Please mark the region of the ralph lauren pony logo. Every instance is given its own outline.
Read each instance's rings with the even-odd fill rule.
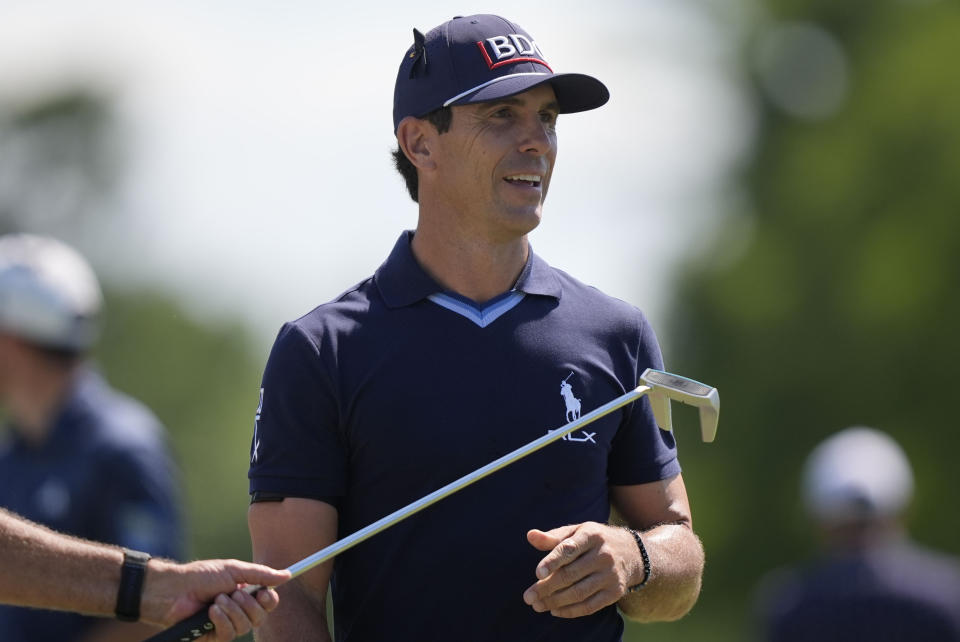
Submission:
[[[536,43],[523,34],[510,34],[508,35],[491,37],[476,43],[480,50],[488,66],[492,70],[505,65],[523,62],[531,62],[543,65],[552,72],[550,67],[543,58],[543,55]]]
[[[573,388],[568,381],[575,373],[571,371],[566,378],[561,381],[560,388],[560,393],[564,401],[566,408],[565,418],[568,423],[579,419],[581,412],[581,400],[574,395]],[[572,442],[584,442],[597,443],[594,439],[597,433],[580,430],[581,436],[570,434],[563,436],[561,440]]]

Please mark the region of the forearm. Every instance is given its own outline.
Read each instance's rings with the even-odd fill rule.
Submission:
[[[704,563],[704,552],[701,542],[689,526],[677,524],[664,524],[641,533],[641,538],[649,556],[651,573],[646,585],[638,591],[624,595],[617,603],[621,610],[629,619],[643,622],[666,621],[676,620],[688,613],[695,603],[700,593]],[[642,560],[638,548],[633,574],[632,585],[639,583],[643,576]]]
[[[294,580],[277,589],[280,596],[280,604],[271,616],[255,633],[256,642],[282,642],[290,640],[309,640],[319,642],[330,642],[331,638],[327,622],[325,600],[321,601],[319,596],[313,593],[298,580]]]
[[[96,615],[112,615],[115,607],[123,557],[122,551],[118,548],[96,544],[55,533],[46,528],[17,518],[6,512],[1,512],[0,519],[0,561],[4,569],[0,576],[0,602],[11,604],[72,611]]]
[[[331,505],[317,500],[289,497],[280,502],[255,502],[250,507],[248,517],[254,559],[258,562],[278,567],[286,567],[310,553],[324,548],[337,540],[337,509]],[[328,560],[278,588],[281,604],[256,634],[257,642],[285,642],[291,640],[316,640],[326,642],[330,640],[326,618],[326,598],[334,561]]]

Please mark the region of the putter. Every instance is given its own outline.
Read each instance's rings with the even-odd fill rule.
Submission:
[[[670,400],[673,399],[699,408],[699,412],[702,440],[707,443],[715,440],[719,417],[719,394],[716,389],[691,379],[658,370],[646,369],[639,380],[653,389],[649,396],[657,425],[663,430],[672,431],[672,416]],[[657,394],[658,389],[663,394]]]
[[[647,368],[641,376],[639,386],[569,423],[523,446],[456,480],[295,563],[287,568],[292,577],[296,577],[444,498],[540,449],[549,444],[644,396],[649,396],[657,424],[662,430],[672,431],[671,399],[699,408],[702,440],[712,442],[716,434],[719,412],[719,395],[716,389],[696,381],[659,370]],[[208,609],[202,609],[192,616],[149,638],[144,642],[188,642],[211,632],[214,628],[207,613]],[[248,586],[243,589],[252,595],[264,587],[259,586]]]

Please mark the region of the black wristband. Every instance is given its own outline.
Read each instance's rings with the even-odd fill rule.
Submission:
[[[140,605],[146,571],[146,566],[151,557],[149,554],[124,548],[124,557],[115,610],[116,618],[122,621],[135,622],[140,619]]]
[[[649,557],[639,532],[633,529],[626,528],[633,536],[636,542],[641,555],[643,566],[644,574],[640,583],[634,586],[628,587],[627,592],[631,593],[639,591],[645,586],[651,575],[651,565]]]

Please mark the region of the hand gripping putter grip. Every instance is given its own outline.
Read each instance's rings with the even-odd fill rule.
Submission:
[[[706,442],[712,442],[716,434],[719,412],[719,395],[716,389],[691,379],[653,369],[646,369],[640,378],[640,385],[617,398],[523,446],[425,496],[288,567],[292,577],[296,577],[436,502],[540,449],[549,444],[644,396],[648,395],[657,425],[664,430],[672,431],[671,399],[699,408],[702,439]],[[149,638],[146,642],[190,642],[214,630],[207,613],[208,609],[202,609],[192,616]],[[252,594],[264,587],[248,586],[243,590]]]

